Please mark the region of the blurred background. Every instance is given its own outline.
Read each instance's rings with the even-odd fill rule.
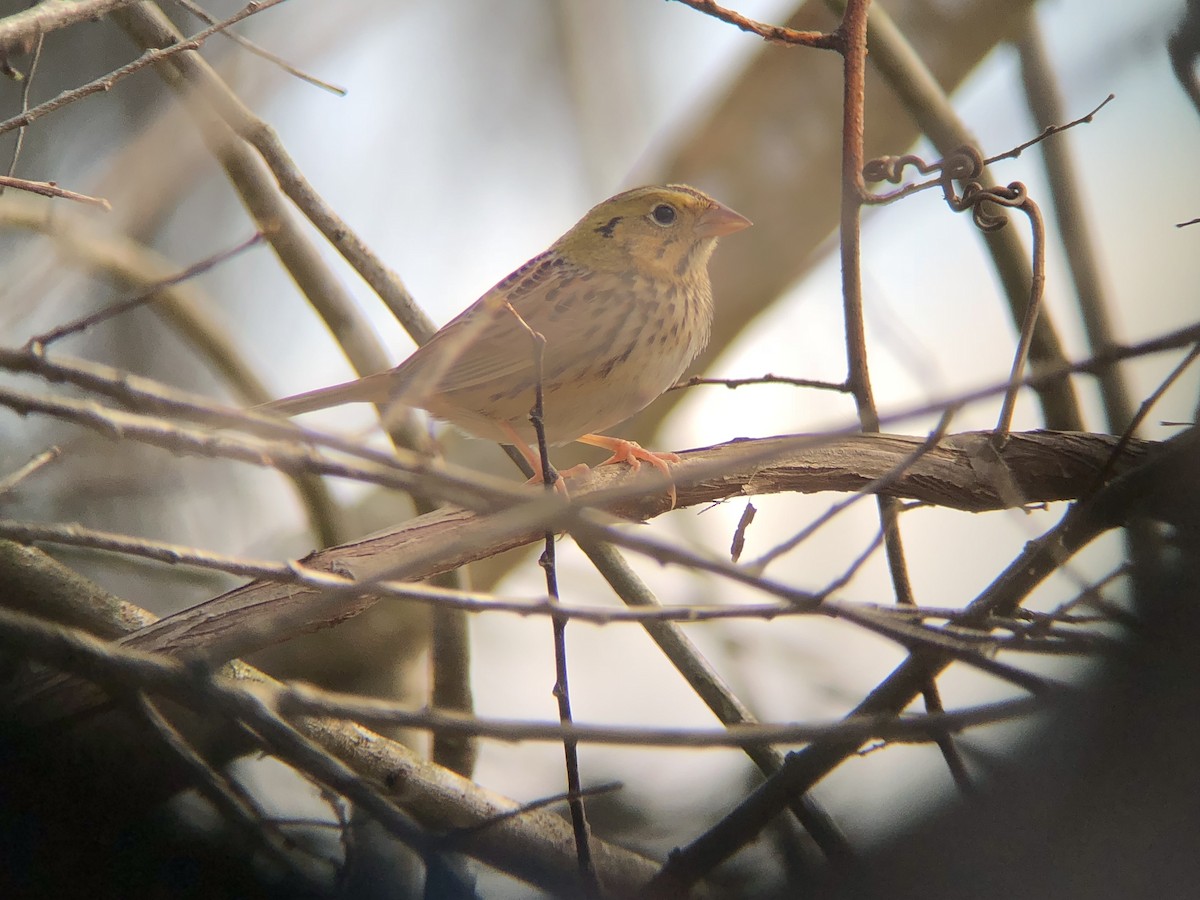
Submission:
[[[439,325],[565,231],[594,203],[633,184],[686,180],[749,217],[757,226],[724,242],[713,266],[718,315],[713,344],[695,371],[726,379],[772,374],[840,382],[846,371],[836,240],[842,64],[834,53],[774,46],[678,4],[646,0],[538,0],[325,4],[296,0],[250,18],[237,29],[312,74],[347,88],[345,97],[313,86],[216,37],[203,52],[242,99],[269,124],[318,192],[396,272]],[[1197,320],[1198,230],[1174,227],[1200,215],[1200,179],[1192,177],[1200,120],[1173,75],[1165,43],[1184,13],[1182,0],[906,1],[883,3],[939,78],[985,154],[1001,153],[1039,133],[1022,85],[1022,43],[1037,24],[1066,119],[1080,118],[1115,93],[1094,121],[1052,139],[1068,146],[1082,193],[1083,222],[1057,222],[1039,147],[992,168],[1000,182],[1023,181],[1049,220],[1046,310],[1070,360],[1091,353],[1059,234],[1083,228],[1093,245],[1116,341],[1139,342]],[[112,213],[8,193],[0,199],[0,333],[9,346],[135,292],[123,253],[169,274],[248,238],[255,229],[191,119],[151,69],[41,119],[26,132],[15,174],[109,199]],[[51,443],[64,446],[64,459],[0,501],[5,518],[86,524],[250,557],[299,557],[319,544],[291,485],[277,473],[171,455],[0,410],[0,473],[14,469]],[[863,260],[867,334],[874,394],[885,417],[1006,378],[1016,331],[980,233],[930,191],[866,213]],[[242,405],[353,378],[353,368],[267,247],[258,246],[188,283],[188,301],[240,358],[266,398],[221,372],[180,315],[144,308],[65,340],[55,348]],[[837,621],[719,621],[687,630],[741,698],[765,721],[829,719],[844,714],[904,658],[896,646]],[[742,753],[582,747],[585,783],[622,782],[625,790],[593,804],[599,831],[658,856],[715,821],[757,776]],[[780,386],[700,386],[671,393],[616,433],[672,451],[746,437],[847,428],[858,421],[848,395]],[[574,712],[580,722],[713,726],[712,716],[636,626],[569,627]],[[391,606],[262,656],[267,669],[348,689],[423,702],[427,691],[427,613]],[[961,606],[991,582],[1024,544],[1056,523],[1063,507],[975,515],[925,508],[903,516],[903,535],[916,596],[923,605]],[[902,745],[846,762],[816,792],[856,847],[876,846],[955,790],[936,747]],[[551,626],[545,620],[492,614],[470,621],[473,687],[480,715],[553,719]],[[76,551],[55,555],[130,601],[166,615],[235,586],[234,580]],[[109,19],[47,35],[29,97],[31,106],[106,73],[140,53]],[[859,504],[767,569],[776,580],[817,591],[842,574],[878,531],[874,504]],[[520,801],[563,790],[560,746],[483,742],[474,779]],[[839,496],[758,496],[743,558],[756,559],[825,511]],[[706,554],[724,557],[745,503],[673,511],[647,527]],[[901,104],[876,78],[868,88],[867,154],[914,152],[937,159]],[[762,599],[744,587],[632,557],[631,562],[664,602],[735,604]],[[358,536],[412,515],[407,499],[335,482],[338,537]],[[1116,567],[1126,551],[1118,534],[1093,545],[1039,590],[1030,608],[1049,609]],[[396,363],[415,346],[369,289],[309,228],[322,254]],[[471,568],[472,584],[518,598],[543,594],[544,578],[531,552],[517,551]],[[1199,376],[1191,370],[1156,405],[1139,436],[1162,441],[1194,419]],[[585,558],[565,539],[558,544],[564,602],[618,603]],[[820,4],[740,0],[737,11],[756,19],[826,30],[837,20]],[[972,672],[954,670],[940,681],[947,707],[1007,696],[1011,688]],[[986,773],[988,759],[1029,737],[1014,724],[975,731],[961,741],[969,764]],[[436,428],[448,457],[516,478],[497,449]],[[874,603],[893,599],[886,563],[877,552],[838,596]],[[1150,394],[1179,357],[1162,355],[1122,367],[1134,406]],[[312,424],[375,441],[372,410],[355,408],[314,415]],[[1086,431],[1115,432],[1093,380],[1076,381]],[[951,430],[987,429],[996,421],[998,401],[965,406]],[[22,84],[0,79],[0,119],[20,112]],[[1015,429],[1044,425],[1036,397],[1021,395]],[[1088,663],[1035,659],[1034,670],[1080,678]],[[925,435],[937,417],[892,420],[883,430]],[[204,24],[168,4],[185,34]],[[597,458],[563,447],[558,465]],[[12,158],[14,132],[0,136],[0,161]],[[210,2],[212,16],[230,15],[238,4]],[[1010,224],[1028,247],[1028,225],[1018,216]]]

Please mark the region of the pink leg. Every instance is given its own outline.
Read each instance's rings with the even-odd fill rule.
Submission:
[[[670,479],[671,475],[668,463],[680,462],[680,457],[675,453],[648,451],[635,442],[604,435],[587,434],[575,439],[579,442],[607,449],[613,455],[599,465],[608,465],[626,461],[634,471],[640,469],[641,462],[646,462],[653,466]],[[670,488],[671,508],[675,507],[677,499],[676,489],[672,481]]]
[[[544,484],[545,480],[539,452],[525,443],[512,427],[506,422],[498,422],[500,427],[510,439],[510,443],[515,447],[534,471],[534,475],[528,480],[527,484]],[[569,499],[564,477],[588,471],[586,466],[575,466],[570,469],[559,472],[554,487],[557,492]]]

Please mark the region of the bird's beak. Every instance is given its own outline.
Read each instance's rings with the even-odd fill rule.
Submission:
[[[752,224],[750,220],[720,203],[714,201],[712,206],[698,217],[694,231],[700,236],[706,238],[714,238],[730,234],[748,227]]]

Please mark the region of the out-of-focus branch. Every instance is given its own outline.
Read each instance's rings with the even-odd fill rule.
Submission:
[[[927,65],[881,6],[875,3],[869,13],[868,44],[871,65],[882,74],[924,132],[943,155],[948,155],[960,147],[976,143]],[[1012,319],[1019,326],[1025,316],[1033,274],[1027,253],[1014,229],[1005,228],[985,235],[985,242],[1005,290]],[[1044,385],[1038,392],[1047,427],[1056,430],[1080,430],[1084,425],[1070,380]],[[1030,349],[1030,362],[1035,372],[1060,366],[1066,361],[1060,340],[1049,317],[1042,312],[1034,329]],[[978,178],[986,185],[999,183],[986,168]],[[844,0],[827,0],[828,4],[838,9],[844,8]]]
[[[74,0],[70,3],[59,0],[43,0],[30,7],[0,20],[0,57],[11,54],[26,52],[32,48],[39,36],[78,23],[97,19],[118,8],[132,4],[138,0]]]
[[[837,220],[839,182],[829,174],[838,170],[841,139],[839,127],[842,99],[839,60],[830,54],[763,45],[703,119],[683,133],[660,167],[639,176],[707,186],[725,203],[751,213],[756,226],[720,248],[710,266],[718,309],[710,344],[701,365],[725,351],[751,320],[771,307],[822,258]],[[1033,0],[964,0],[951,8],[921,0],[889,0],[886,8],[909,31],[942,85],[952,91],[1011,30]],[[921,135],[911,118],[869,64],[868,71],[866,154],[875,157],[909,147]],[[628,436],[646,443],[653,431],[683,397],[677,391],[659,399],[624,428]],[[794,29],[830,31],[838,26],[835,18],[821,3],[802,3],[783,24]]]
[[[6,586],[1,606],[87,630],[103,638],[114,638],[154,623],[156,617],[99,587],[51,558],[41,550],[7,540],[0,540],[0,578]]]
[[[1187,6],[1176,30],[1168,40],[1168,50],[1173,69],[1180,84],[1196,109],[1197,115],[1200,116],[1200,80],[1196,72],[1196,63],[1200,56],[1200,0],[1187,0]]]
[[[247,145],[222,115],[225,107],[238,101],[206,62],[196,52],[189,50],[168,56],[157,64],[158,70],[199,123],[202,132],[260,230],[264,233],[286,270],[334,334],[358,373],[364,375],[384,370],[390,366],[389,356],[337,277],[330,270],[284,200],[279,185],[253,148]],[[158,7],[150,2],[115,12],[114,17],[142,47],[167,50],[183,39]]]
[[[890,714],[869,718],[847,718],[832,722],[766,724],[755,722],[732,724],[723,730],[637,726],[619,726],[490,719],[436,711],[407,709],[391,702],[328,692],[303,684],[285,685],[272,699],[276,707],[286,715],[334,715],[378,726],[397,725],[507,740],[562,741],[566,736],[591,743],[660,747],[736,747],[750,751],[762,749],[762,745],[805,743],[812,741],[880,739],[904,743],[925,743],[941,733],[958,732],[976,726],[1011,720],[1044,708],[1047,701],[1027,698],[988,703],[950,713],[916,714],[899,718]]]
[[[91,94],[110,91],[115,83],[148,66],[162,61],[175,54],[197,49],[208,38],[230,25],[279,3],[284,0],[262,0],[250,4],[234,15],[208,28],[185,40],[180,36],[179,41],[158,48],[150,49],[136,60],[82,86],[65,92],[35,107],[25,110],[20,114],[0,123],[0,134],[25,126],[47,114]],[[77,5],[73,3],[51,2],[52,6],[67,7]],[[120,15],[120,11],[114,11],[113,16]]]
[[[66,199],[99,208],[107,212],[112,210],[111,204],[107,200],[64,189],[51,182],[32,181],[27,179],[4,175],[0,175],[0,193],[6,188],[11,188],[52,198]]]
[[[1200,444],[1200,430],[1194,428],[1169,443],[1165,452],[1072,507],[1056,527],[1028,545],[1023,552],[952,621],[971,626],[993,615],[1011,615],[1030,591],[1101,533],[1139,516],[1157,516],[1170,509],[1172,501],[1161,489],[1185,471],[1193,472],[1195,455]],[[676,851],[650,885],[651,896],[676,896],[759,833],[792,799],[806,791],[856,751],[859,744],[852,741],[818,742],[790,756],[779,773],[752,792],[725,818],[686,847]],[[898,713],[910,703],[927,683],[951,662],[935,648],[918,649],[856,707],[850,715]]]
[[[517,811],[520,805],[426,761],[406,747],[346,720],[301,715],[289,724],[297,738],[286,738],[287,729],[262,698],[277,695],[283,686],[253,668],[238,662],[231,667],[232,680],[212,678],[177,660],[139,653],[25,615],[0,610],[0,641],[30,658],[102,681],[114,678],[215,712],[221,708],[273,734],[298,751],[290,761],[301,770],[345,794],[413,839],[424,840],[410,829],[415,819],[440,836],[438,848],[459,851],[552,893],[570,894],[577,885],[569,826],[550,810]],[[119,600],[117,607],[92,603],[99,590],[36,551],[22,551],[37,568],[36,583],[59,586],[54,590],[72,610],[63,617],[94,634],[122,635],[154,617]],[[655,869],[648,859],[599,840],[593,840],[596,865],[612,896],[631,896]],[[9,579],[8,558],[0,553],[0,579]]]
[[[720,722],[727,727],[756,724],[757,720],[749,708],[734,693],[677,623],[646,621],[643,627],[669,661]],[[632,609],[664,609],[655,595],[611,544],[579,537],[577,544],[597,567],[623,602]],[[834,863],[847,863],[852,855],[849,844],[828,814],[813,797],[805,796],[791,805],[795,816],[826,856]],[[783,765],[784,755],[775,748],[762,744],[752,744],[745,747],[749,759],[767,776]]]
[[[317,87],[339,96],[345,96],[348,92],[346,88],[324,81],[294,66],[278,55],[269,51],[232,30],[225,30],[223,35],[249,52],[266,60],[289,74]],[[173,0],[180,6],[186,9],[193,15],[210,25],[216,24],[217,20],[199,5],[191,0]]]
[[[33,231],[51,237],[54,248],[83,267],[106,275],[122,286],[135,290],[162,283],[178,271],[178,267],[148,246],[118,235],[101,233],[87,217],[21,197],[5,197],[0,202],[0,227]],[[265,403],[274,396],[258,377],[254,367],[245,357],[226,324],[218,320],[213,311],[215,305],[197,284],[180,283],[160,287],[150,308],[202,356],[213,373],[224,380],[240,401],[249,405]]]
[[[1096,244],[1065,135],[1039,143],[1046,168],[1058,227],[1057,232],[1065,250],[1091,352],[1097,353],[1116,343],[1110,317],[1112,305],[1094,248]],[[1018,45],[1026,98],[1037,125],[1044,130],[1065,121],[1065,112],[1056,85],[1056,79],[1035,14],[1030,14]],[[1117,365],[1100,373],[1098,377],[1108,428],[1114,434],[1126,429],[1133,413],[1126,383]]]
[[[297,206],[375,291],[417,343],[423,343],[437,328],[413,300],[397,274],[387,267],[317,193],[292,161],[272,128],[248,110],[205,61],[197,54],[188,52],[174,56],[163,65],[171,70],[168,82],[182,92],[195,88],[207,102],[223,124],[252,146],[266,164],[278,186]],[[169,46],[182,38],[156,5],[145,3],[117,14],[118,21],[144,46]],[[386,363],[367,367],[347,348],[347,352],[361,375],[387,369]],[[336,334],[339,317],[327,318]]]

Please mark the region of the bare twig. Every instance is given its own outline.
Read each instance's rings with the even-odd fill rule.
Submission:
[[[314,86],[339,96],[345,96],[348,92],[346,88],[327,82],[301,70],[289,63],[284,59],[234,31],[226,30],[223,35],[249,52],[275,65],[284,71]],[[203,21],[211,25],[216,24],[216,20],[202,7],[191,0],[174,0],[175,3]]]
[[[135,296],[78,319],[56,327],[50,331],[30,338],[25,345],[26,350],[38,354],[42,353],[48,345],[67,336],[84,331],[91,327],[144,305],[154,299],[162,288],[180,284],[208,271],[260,243],[264,237],[261,233],[257,233],[232,248],[213,254],[178,273],[161,281]]]
[[[816,723],[732,723],[719,730],[639,726],[635,727],[485,718],[438,711],[407,709],[393,702],[326,691],[304,683],[284,684],[272,699],[275,707],[283,716],[319,715],[350,719],[377,727],[396,726],[491,738],[504,741],[535,741],[558,742],[568,738],[587,743],[649,747],[714,747],[750,749],[771,744],[803,744],[815,741],[881,739],[906,743],[920,743],[934,740],[937,735],[1024,717],[1055,702],[1056,697],[1012,699],[965,708],[949,713],[898,715],[889,714]],[[1071,691],[1065,689],[1057,700],[1069,699]]]
[[[767,41],[780,44],[810,47],[824,49],[840,49],[841,37],[838,33],[802,32],[782,26],[764,24],[750,19],[734,11],[720,6],[712,0],[676,0],[707,15],[733,25],[742,30],[756,35]]]
[[[97,19],[117,8],[132,3],[137,0],[76,0],[66,3],[55,0],[43,0],[26,9],[0,20],[0,56],[15,52],[22,52],[33,45],[39,37],[47,33],[82,22]]]
[[[939,173],[937,178],[908,184],[896,191],[883,194],[872,194],[865,198],[865,202],[874,205],[887,204],[916,192],[942,186],[945,178],[978,177],[983,167],[1005,159],[1016,158],[1028,148],[1079,125],[1091,123],[1098,112],[1116,97],[1110,94],[1090,112],[1064,124],[1047,125],[1039,135],[1007,151],[982,159],[978,165],[969,161],[971,155],[979,156],[972,145],[965,145],[946,154],[942,160],[927,163],[915,154],[877,157],[864,163],[864,176],[867,181],[884,181],[900,184],[905,169],[911,167],[924,175]],[[973,176],[963,171],[964,167],[977,173]]]
[[[751,711],[734,693],[681,628],[665,620],[642,620],[647,633],[689,685],[723,725],[752,725],[758,722]],[[626,605],[636,612],[665,611],[654,594],[612,544],[577,536],[575,540]],[[831,818],[814,798],[805,796],[796,799],[790,807],[797,819],[831,861],[845,865],[854,857],[850,846]],[[759,745],[746,748],[747,755],[766,776],[776,771],[783,765],[783,756],[771,746]]]
[[[1010,614],[1026,595],[1061,565],[1063,561],[1128,514],[1130,499],[1144,495],[1148,484],[1183,465],[1191,466],[1200,433],[1194,430],[1172,444],[1170,450],[1141,469],[1109,484],[1089,500],[1073,506],[1058,526],[1027,546],[999,577],[955,618],[955,623],[973,625],[994,614]],[[705,875],[758,832],[785,807],[790,798],[805,791],[859,748],[857,741],[819,742],[790,756],[780,772],[750,794],[718,824],[673,855],[648,888],[652,891],[677,893]],[[901,711],[949,661],[937,651],[916,651],[854,709],[852,716]]]
[[[415,302],[397,274],[387,267],[344,220],[324,201],[300,171],[271,127],[251,112],[197,53],[185,53],[166,61],[173,69],[172,78],[178,90],[195,89],[207,100],[224,126],[254,148],[257,159],[266,164],[278,187],[366,281],[417,343],[424,343],[436,330],[436,326]],[[179,40],[179,34],[161,11],[149,3],[121,11],[117,19],[145,45],[168,43]],[[352,345],[336,326],[340,318],[355,321],[352,302],[337,314],[318,305],[327,299],[330,289],[327,284],[322,291],[306,290],[307,297],[318,308],[347,351],[361,376],[386,369],[387,363],[369,364],[362,349],[356,354]],[[263,185],[250,183],[244,170],[233,179],[243,195],[261,192]],[[249,164],[247,160],[238,160],[239,170]],[[356,337],[361,344],[367,337]]]
[[[351,766],[369,782],[393,789],[402,784],[405,807],[440,835],[430,837],[436,848],[442,849],[449,840],[455,849],[558,896],[578,894],[577,864],[571,846],[569,826],[557,815],[537,810],[505,816],[520,805],[431,764],[406,747],[349,721],[301,715],[293,723],[299,732]],[[14,574],[24,579],[34,568],[41,573],[34,595],[55,600],[55,614],[96,634],[125,635],[154,616],[115,598],[105,597],[100,589],[33,550],[12,561],[0,555],[5,583],[12,583]],[[655,864],[644,857],[595,838],[594,849],[605,883],[614,894],[629,896],[654,872]],[[230,667],[238,681],[236,688],[258,697],[260,688],[269,696],[278,683],[250,667],[238,662]],[[68,649],[66,667],[78,673],[91,654]],[[124,657],[120,649],[105,643],[102,647]],[[488,827],[472,833],[471,825],[487,823]],[[139,771],[138,779],[152,777],[153,773]],[[22,642],[20,654],[28,657],[28,647]],[[205,710],[214,712],[212,704],[202,700]],[[175,661],[148,657],[170,665]]]
[[[957,148],[975,143],[935,77],[879,3],[872,7],[869,24],[869,41],[872,65],[882,74],[941,153],[947,157]],[[1028,306],[1029,287],[1032,275],[1026,252],[1017,236],[1010,229],[985,235],[985,242],[1003,286],[1011,317],[1015,323],[1023,318]],[[1082,430],[1083,422],[1073,387],[1069,381],[1045,386],[1037,391],[1047,426],[1059,430]],[[1065,364],[1065,354],[1050,317],[1041,315],[1036,326],[1030,355],[1033,368],[1059,368]],[[979,178],[984,183],[998,183],[986,170]],[[844,0],[826,0],[827,4],[841,10],[845,5]]]
[[[1057,124],[1062,117],[1061,112],[1056,111],[1052,118],[1055,122],[1048,122],[1037,136],[1005,152],[984,159],[984,165],[990,165],[1002,160],[1017,158],[1027,149],[1063,132],[1071,129],[1079,125],[1092,123],[1096,115],[1107,105],[1115,99],[1115,94],[1110,94],[1089,112],[1068,122]]]
[[[1166,392],[1200,356],[1200,342],[1194,346],[1139,406],[1138,410],[1131,418],[1114,449],[1114,454],[1118,453],[1133,437],[1150,412]],[[1097,488],[1106,481],[1113,471],[1111,462],[1097,475],[1096,482]]]
[[[21,111],[26,111],[29,107],[29,101],[38,65],[40,61],[45,38],[39,34],[34,44],[33,55],[28,74],[23,80],[21,96]],[[15,176],[25,137],[25,128],[20,128],[17,134],[7,172],[8,177]],[[0,66],[9,69],[8,62],[5,52],[0,48]],[[3,187],[0,187],[0,195],[3,195]]]
[[[577,741],[564,737],[563,742],[569,806],[581,878],[589,897],[600,897],[601,890],[590,845],[590,831],[583,799]],[[544,421],[544,394],[543,375],[545,336],[531,328],[512,305],[505,303],[506,308],[531,338],[535,377],[534,386],[535,397],[529,416],[536,438],[543,483],[547,491],[553,491],[559,479],[549,460]],[[558,704],[560,722],[569,726],[573,721],[570,696],[566,638],[567,618],[555,615],[552,619],[555,668],[555,680],[552,692]],[[556,561],[555,533],[548,529],[544,535],[544,548],[538,563],[544,571],[549,601],[552,607],[560,603]]]
[[[462,836],[484,830],[521,814],[547,808],[569,800],[574,796],[567,791],[556,794],[541,797],[536,800],[523,804],[513,810],[502,813],[489,820],[458,831],[451,835],[449,843]],[[611,782],[606,784],[595,785],[585,789],[578,796],[585,797],[595,797],[618,792],[625,787],[619,782]]]
[[[163,48],[147,50],[138,59],[80,87],[62,93],[48,101],[0,123],[0,134],[28,125],[45,115],[91,94],[109,91],[120,80],[146,67],[165,60],[178,53],[198,49],[209,37],[242,20],[278,4],[284,0],[255,0],[235,14],[200,32],[187,39]],[[62,3],[55,0],[46,0],[39,6],[69,9],[89,5],[85,3]],[[113,9],[129,4],[128,0],[116,0],[108,5]],[[4,36],[0,31],[0,45]]]
[[[68,199],[80,203],[97,207],[107,212],[111,211],[112,207],[109,201],[61,188],[53,182],[32,181],[27,179],[0,175],[0,193],[6,188],[11,188],[52,198]]]
[[[0,479],[0,495],[11,491],[23,481],[45,466],[59,458],[63,452],[60,447],[54,446],[36,455],[25,464],[13,472]]]
[[[695,376],[671,386],[668,390],[678,390],[701,385],[718,385],[733,389],[744,386],[755,385],[774,384],[803,387],[840,392],[846,392],[848,389],[845,383],[836,383],[827,381],[779,376],[769,373],[762,376],[734,379],[726,379]]]

